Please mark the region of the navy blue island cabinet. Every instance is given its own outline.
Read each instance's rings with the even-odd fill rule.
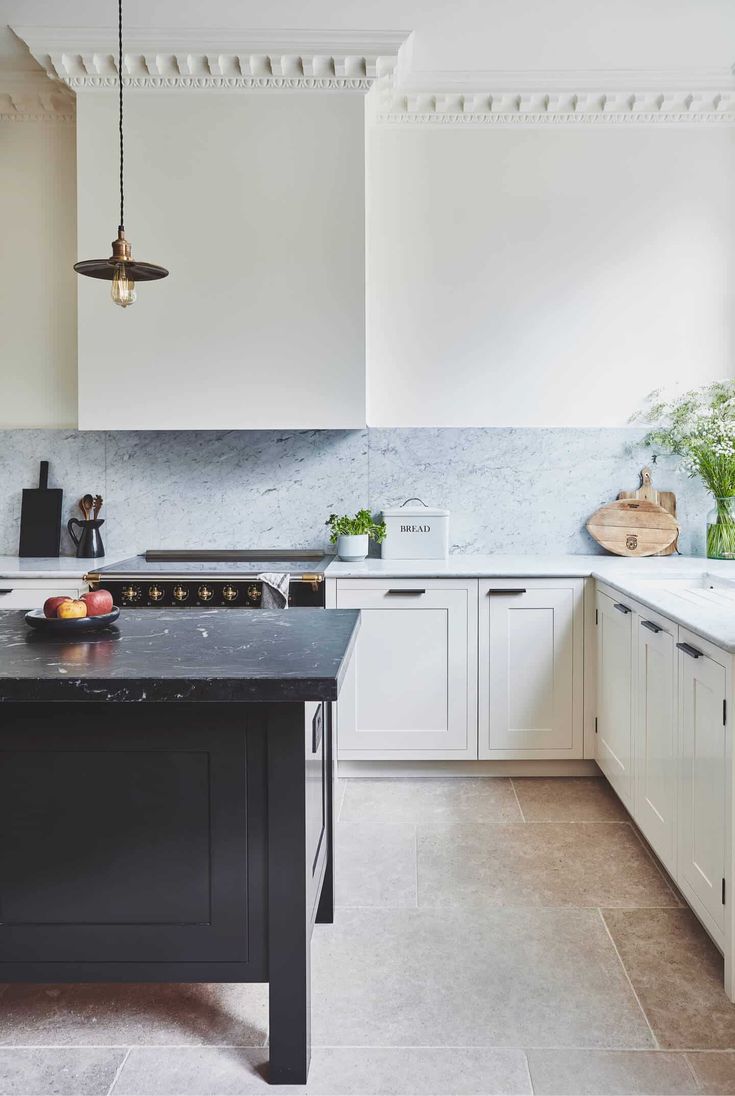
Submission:
[[[305,1084],[310,1058],[310,943],[315,924],[333,920],[333,746],[331,712],[353,650],[360,614],[349,610],[299,609],[276,612],[233,610],[129,610],[122,614],[115,629],[91,635],[49,636],[28,630],[21,613],[0,612],[0,982],[269,982],[271,1084]]]

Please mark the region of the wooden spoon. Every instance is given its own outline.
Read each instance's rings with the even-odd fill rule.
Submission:
[[[103,502],[102,496],[98,494],[94,496],[94,505],[93,516],[96,520],[101,509]]]
[[[85,520],[89,520],[89,516],[92,510],[94,503],[94,499],[91,494],[87,493],[82,498],[79,503],[80,509],[84,516]]]

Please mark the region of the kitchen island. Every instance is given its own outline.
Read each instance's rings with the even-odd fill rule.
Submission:
[[[125,610],[114,628],[92,635],[50,636],[27,629],[22,613],[0,612],[0,982],[270,982],[270,1083],[306,1083],[309,1062],[309,961],[312,926],[333,918],[332,745],[331,702],[337,698],[352,653],[360,614],[350,610],[297,609],[285,612]]]

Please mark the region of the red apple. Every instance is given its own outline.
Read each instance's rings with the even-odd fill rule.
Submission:
[[[89,616],[96,616],[106,614],[112,611],[113,607],[113,599],[111,593],[105,589],[89,591],[81,596],[81,600],[85,602]]]
[[[43,610],[44,616],[48,619],[57,617],[58,608],[60,604],[71,599],[69,596],[55,596],[47,599],[44,603]]]

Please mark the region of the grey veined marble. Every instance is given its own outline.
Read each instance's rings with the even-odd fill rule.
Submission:
[[[454,552],[585,553],[599,551],[583,527],[595,508],[638,484],[638,470],[652,458],[639,444],[640,429],[452,428],[448,429],[374,429],[358,431],[241,431],[91,432],[26,430],[0,431],[0,555],[17,552],[21,487],[36,484],[39,459],[51,460],[51,483],[65,488],[65,518],[74,514],[78,498],[86,491],[105,495],[103,534],[108,556],[141,551],[151,547],[325,547],[327,539],[324,521],[331,512],[352,512],[365,505],[376,511],[415,495],[451,510],[450,543]],[[708,497],[701,484],[677,473],[674,459],[660,456],[653,470],[656,485],[676,492],[682,529],[680,548],[685,554],[702,554]],[[64,531],[61,552],[72,552]]]

